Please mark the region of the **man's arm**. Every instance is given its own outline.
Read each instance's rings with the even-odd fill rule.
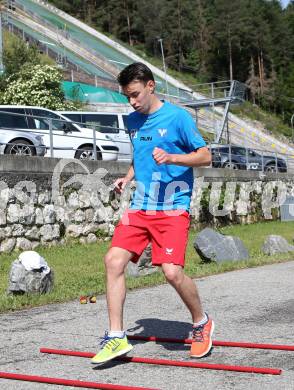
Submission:
[[[126,175],[125,176],[125,177],[117,179],[114,183],[115,191],[118,191],[116,192],[121,193],[124,189],[128,182],[129,183],[134,177],[134,173],[133,162],[132,162]]]
[[[134,174],[133,161],[132,162],[127,173],[125,177],[128,181],[130,181],[134,178]]]
[[[207,147],[202,147],[190,153],[186,154],[170,154],[162,149],[156,147],[153,151],[153,157],[155,161],[158,165],[165,164],[171,164],[183,166],[192,167],[209,166],[211,163],[211,154]]]

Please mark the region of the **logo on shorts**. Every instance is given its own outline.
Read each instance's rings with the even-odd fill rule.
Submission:
[[[158,131],[161,137],[162,137],[167,134],[167,129],[158,129]]]
[[[172,255],[173,249],[174,248],[166,248],[166,254],[168,255]]]

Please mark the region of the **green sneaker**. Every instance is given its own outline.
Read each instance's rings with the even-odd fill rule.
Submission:
[[[99,352],[91,359],[91,363],[96,364],[103,363],[125,354],[132,350],[133,346],[129,343],[125,334],[123,338],[115,337],[109,337],[106,331],[104,337],[101,343],[101,348]]]

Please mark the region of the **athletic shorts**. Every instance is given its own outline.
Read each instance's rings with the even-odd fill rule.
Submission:
[[[188,237],[188,233],[190,222],[190,217],[188,212],[184,210],[160,211],[153,211],[135,210],[129,209],[123,215],[121,220],[115,229],[112,240],[111,247],[117,247],[122,248],[134,254],[132,262],[136,263],[144,250],[150,242],[152,245],[152,265],[160,265],[164,263],[172,263],[184,267],[185,259],[185,254]]]

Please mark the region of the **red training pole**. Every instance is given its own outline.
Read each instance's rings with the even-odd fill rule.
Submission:
[[[139,363],[160,365],[185,367],[207,369],[243,372],[256,373],[263,374],[280,375],[282,371],[281,369],[264,368],[244,366],[238,366],[218,364],[202,363],[180,361],[161,359],[155,359],[136,357],[118,357],[114,360],[119,360],[127,362]],[[95,353],[64,350],[55,349],[41,348],[40,351],[42,353],[54,354],[72,356],[91,358],[95,356]]]
[[[212,341],[213,346],[234,347],[247,348],[262,349],[283,350],[294,351],[294,345],[267,344],[254,343],[242,342],[218,341]],[[192,340],[187,338],[186,339],[170,338],[165,338],[153,336],[127,335],[128,339],[133,340],[149,341],[160,342],[179,343],[186,344],[191,344]]]
[[[76,387],[97,389],[106,390],[160,390],[156,389],[141,387],[125,386],[120,385],[91,382],[58,378],[47,377],[31,375],[17,374],[5,372],[0,372],[0,378],[32,382],[52,384],[66,386]]]

